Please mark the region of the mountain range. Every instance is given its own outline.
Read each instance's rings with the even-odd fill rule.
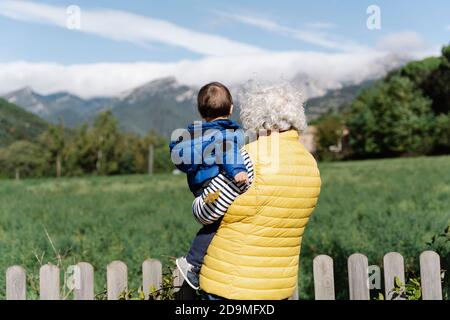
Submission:
[[[198,89],[179,84],[175,78],[170,77],[152,81],[129,92],[116,99],[111,106],[112,113],[119,121],[120,125],[124,130],[143,135],[151,129],[160,134],[168,137],[174,129],[186,127],[186,125],[200,118],[196,108],[196,95]]]
[[[151,130],[168,137],[174,129],[184,127],[199,117],[196,107],[196,94],[199,88],[181,84],[174,77],[168,77],[154,80],[114,97],[83,98],[68,92],[59,92],[47,95],[40,94],[28,87],[8,93],[3,96],[8,102],[15,104],[51,123],[57,123],[63,121],[66,127],[74,127],[84,122],[91,123],[95,117],[100,111],[111,110],[118,120],[120,127],[125,131],[132,132],[142,135]],[[357,77],[349,78],[345,83],[335,83],[333,79],[321,76],[304,73],[299,73],[291,79],[292,84],[300,89],[308,99],[305,105],[306,114],[309,120],[313,120],[330,110],[338,111],[344,106],[349,104],[362,88],[370,85],[374,79],[383,77],[386,73],[403,65],[411,59],[405,56],[394,55],[381,59],[377,62],[375,71],[363,72]],[[239,91],[242,87],[238,85],[231,88],[232,93]],[[235,110],[233,118],[237,121],[239,110]],[[333,90],[329,90],[325,88],[338,88]],[[237,109],[239,104],[235,101]]]
[[[334,90],[329,90],[326,94],[322,96],[309,99],[305,104],[305,112],[308,116],[308,120],[314,120],[318,118],[324,114],[328,112],[340,112],[352,102],[354,98],[358,95],[360,91],[372,85],[376,80],[367,80],[357,85],[352,85],[344,86],[343,88]]]
[[[94,114],[110,106],[114,98],[103,98],[83,99],[67,92],[60,92],[48,95],[42,95],[33,91],[30,87],[26,87],[19,90],[11,92],[2,96],[9,102],[20,106],[27,111],[37,115],[50,122],[56,123],[62,119],[68,127],[73,127],[87,120],[90,114]]]
[[[126,131],[144,135],[151,129],[163,135],[168,137],[174,129],[183,127],[200,118],[196,109],[196,96],[198,88],[180,84],[172,76],[152,81],[132,90],[124,93],[118,97],[101,97],[85,99],[66,92],[61,92],[48,95],[43,95],[35,92],[30,88],[24,88],[4,95],[5,99],[9,102],[20,106],[27,111],[34,114],[51,123],[57,123],[62,120],[67,127],[74,127],[84,122],[91,123],[99,111],[110,110],[118,120],[121,128]],[[370,85],[371,81],[366,81],[356,85],[343,86],[343,88],[329,91],[323,96],[309,99],[305,107],[308,119],[314,119],[330,110],[338,111],[340,107],[352,101],[360,89]],[[240,114],[237,109],[234,114]]]
[[[154,80],[117,97],[100,97],[85,99],[66,92],[60,92],[48,95],[39,94],[28,87],[3,95],[8,102],[15,104],[51,123],[63,122],[66,127],[74,127],[84,122],[91,123],[97,114],[102,111],[110,110],[118,120],[121,128],[126,131],[143,135],[152,129],[165,136],[169,136],[174,129],[186,126],[186,124],[198,118],[197,112],[195,108],[196,89],[178,83],[175,79],[170,77]]]

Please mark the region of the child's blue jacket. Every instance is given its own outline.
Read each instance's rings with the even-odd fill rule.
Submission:
[[[247,172],[240,150],[244,142],[244,137],[243,132],[238,123],[234,121],[226,119],[221,119],[209,122],[196,122],[188,127],[187,131],[183,133],[177,140],[172,140],[169,146],[172,160],[178,169],[186,173],[189,187],[195,196],[199,196],[203,190],[204,183],[215,177],[220,173],[223,173],[231,179],[239,172]]]

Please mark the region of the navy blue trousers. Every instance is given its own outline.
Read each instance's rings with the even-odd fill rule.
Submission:
[[[198,232],[193,240],[189,251],[185,259],[191,264],[200,270],[202,264],[208,248],[220,225],[222,218],[220,219],[209,225],[204,225]]]

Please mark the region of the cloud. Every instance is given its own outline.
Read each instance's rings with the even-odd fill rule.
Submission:
[[[81,23],[82,27],[80,31],[119,41],[125,41],[143,45],[154,43],[162,43],[177,46],[204,55],[200,59],[163,63],[153,62],[80,64],[66,65],[54,63],[35,63],[23,61],[0,63],[0,95],[27,85],[41,93],[46,94],[61,91],[68,91],[82,97],[105,96],[115,96],[155,79],[168,76],[174,76],[183,84],[198,86],[210,81],[219,80],[231,86],[237,86],[250,79],[269,81],[275,81],[281,78],[293,80],[303,88],[305,96],[309,97],[323,94],[326,90],[339,88],[344,84],[354,84],[370,78],[381,77],[389,70],[410,59],[412,53],[405,49],[420,50],[414,58],[423,56],[424,43],[418,35],[410,32],[399,34],[388,35],[380,39],[378,48],[372,49],[364,47],[315,30],[299,30],[280,25],[270,20],[224,13],[218,13],[225,17],[272,32],[337,51],[332,53],[309,51],[298,51],[276,52],[266,50],[222,37],[190,30],[165,21],[141,16],[121,11],[105,10],[82,10]],[[65,28],[67,15],[64,7],[50,6],[27,1],[0,1],[0,15],[23,21],[35,23],[43,23]],[[393,55],[392,52],[400,52],[401,56]]]
[[[199,54],[216,56],[225,55],[251,54],[264,52],[264,50],[255,46],[228,39],[224,37],[191,30],[166,21],[138,15],[123,11],[102,9],[98,10],[90,10],[81,8],[81,32],[95,35],[117,41],[123,41],[141,45],[147,45],[151,43],[160,43],[180,47]],[[0,15],[16,20],[53,25],[62,28],[66,28],[68,15],[66,7],[54,6],[26,1],[14,1],[6,0],[0,2]]]
[[[312,23],[304,30],[296,29],[281,25],[276,22],[269,19],[261,18],[248,15],[243,15],[220,11],[213,11],[218,15],[235,21],[243,24],[248,25],[298,40],[324,48],[329,49],[333,49],[341,51],[361,51],[369,49],[352,41],[351,41],[334,36],[326,33],[310,29],[325,29],[331,27],[331,24],[319,23]]]
[[[379,39],[376,47],[380,50],[392,52],[403,53],[418,53],[423,52],[428,50],[429,46],[421,35],[413,31],[405,31],[401,32],[393,33],[383,36]]]
[[[243,83],[250,79],[269,81],[275,81],[281,78],[293,80],[302,85],[309,83],[305,88],[305,96],[314,96],[322,94],[327,90],[339,88],[344,84],[358,83],[369,78],[375,78],[383,76],[389,69],[405,62],[376,51],[371,52],[347,53],[292,52],[266,53],[262,54],[221,57],[207,57],[197,60],[186,60],[173,63],[157,63],[151,62],[129,63],[104,63],[69,65],[46,63],[17,62],[0,64],[0,87],[3,94],[21,87],[29,86],[41,93],[47,94],[59,91],[68,91],[83,97],[102,96],[115,96],[127,90],[134,88],[154,79],[169,76],[175,76],[181,83],[195,86],[199,86],[210,81],[219,80],[231,86],[235,86]]]

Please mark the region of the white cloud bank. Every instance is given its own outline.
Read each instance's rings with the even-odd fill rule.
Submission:
[[[322,94],[324,90],[338,88],[344,83],[357,83],[368,78],[380,77],[388,70],[402,62],[394,57],[387,58],[385,53],[374,51],[355,54],[343,53],[329,54],[314,52],[290,52],[254,55],[247,55],[224,57],[209,57],[198,60],[187,60],[174,63],[153,63],[149,62],[133,63],[105,63],[72,65],[68,66],[57,64],[20,62],[0,64],[0,87],[4,93],[27,85],[42,93],[51,93],[57,91],[69,91],[83,97],[88,97],[106,95],[116,95],[157,78],[169,76],[175,76],[181,83],[198,86],[206,82],[216,80],[221,81],[231,86],[240,84],[250,79],[272,81],[282,78],[291,79],[301,74],[305,81],[316,83],[317,88],[305,95],[313,95]],[[296,78],[301,83],[302,79]]]
[[[377,47],[381,50],[393,52],[405,53],[412,52],[417,52],[426,51],[429,46],[427,44],[425,40],[422,36],[415,32],[409,31],[403,31],[405,32],[400,32],[389,34],[385,36],[378,41]]]
[[[423,52],[420,37],[413,33],[394,35],[390,38],[381,39],[378,47],[374,49],[367,48],[348,41],[339,42],[334,38],[315,31],[306,32],[285,27],[268,20],[232,15],[233,19],[239,19],[245,23],[327,48],[336,49],[339,53],[326,53],[306,51],[273,52],[222,37],[186,29],[169,22],[137,15],[122,11],[104,10],[82,10],[81,23],[82,27],[81,31],[117,41],[125,41],[141,45],[146,45],[157,42],[177,46],[206,56],[197,60],[186,60],[170,63],[145,62],[129,63],[103,63],[64,65],[52,63],[32,63],[24,61],[0,63],[0,95],[27,85],[41,93],[47,94],[59,91],[68,91],[83,97],[102,96],[114,96],[152,80],[168,76],[175,76],[181,83],[198,86],[212,80],[221,81],[231,86],[240,84],[250,79],[257,79],[271,81],[281,78],[288,79],[296,78],[297,83],[308,83],[306,96],[323,94],[325,90],[339,88],[345,83],[350,84],[357,83],[366,79],[383,76],[386,71],[406,60],[406,52],[409,58],[419,58],[429,54]],[[27,1],[0,1],[0,15],[14,19],[34,23],[43,23],[65,28],[67,15],[66,9],[62,7],[45,5]],[[392,53],[401,53],[401,58]]]

